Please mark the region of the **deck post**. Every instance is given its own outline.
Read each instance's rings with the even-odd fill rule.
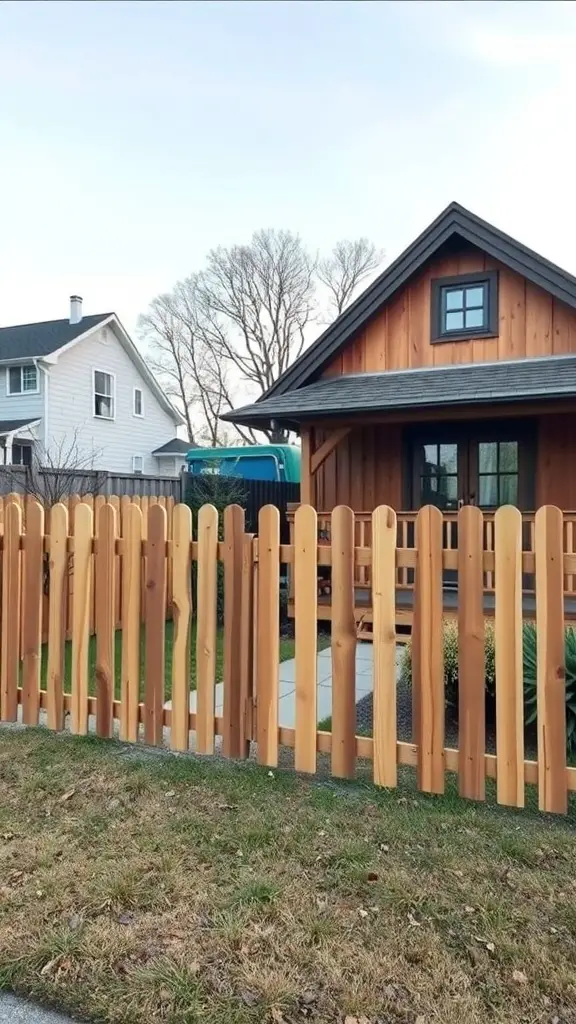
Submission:
[[[313,504],[312,495],[312,481],[311,462],[312,440],[312,427],[301,427],[301,503],[310,505]]]

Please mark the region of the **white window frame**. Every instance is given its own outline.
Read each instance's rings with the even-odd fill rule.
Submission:
[[[20,397],[30,395],[37,395],[40,391],[40,377],[38,367],[35,363],[27,363],[23,364],[15,364],[6,367],[6,393],[8,397]],[[34,370],[36,374],[36,389],[23,389],[23,369],[30,368]],[[20,373],[21,391],[10,391],[10,372],[16,369],[20,369]]]
[[[136,386],[133,389],[133,416],[140,418],[144,418],[144,395],[143,388]],[[138,391],[140,394],[140,407],[141,411],[139,412],[136,411],[136,394]]]
[[[132,455],[132,473],[140,475],[144,473],[144,455],[142,454]],[[139,469],[136,468],[136,460],[141,460],[141,468]]]
[[[91,397],[93,418],[106,421],[114,421],[116,418],[116,375],[110,371],[97,368],[93,368],[92,375],[92,393]],[[95,399],[97,394],[96,389],[96,375],[98,372],[110,377],[112,384],[111,393],[110,397],[99,392],[97,393],[102,397],[111,398],[112,402],[112,416],[104,416],[96,413]]]

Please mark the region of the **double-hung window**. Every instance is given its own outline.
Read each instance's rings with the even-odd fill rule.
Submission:
[[[93,387],[94,416],[98,418],[114,419],[115,415],[115,380],[113,375],[104,371],[94,370],[94,389]]]
[[[11,366],[7,370],[7,392],[9,396],[34,393],[38,393],[39,389],[38,372],[37,366],[33,364]]]

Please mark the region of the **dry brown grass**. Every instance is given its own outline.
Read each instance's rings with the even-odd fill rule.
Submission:
[[[576,1023],[576,894],[573,819],[550,820],[530,810],[517,814],[461,802],[452,793],[440,800],[415,796],[408,776],[396,793],[381,793],[368,786],[305,781],[292,774],[205,760],[128,752],[121,745],[27,731],[0,732],[0,984],[96,1021],[231,1024],[344,1021],[347,1015],[368,1024],[478,1024],[486,1022]]]

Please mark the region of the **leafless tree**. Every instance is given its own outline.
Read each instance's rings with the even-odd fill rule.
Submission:
[[[262,230],[255,233],[249,244],[215,249],[209,252],[204,270],[177,284],[171,293],[157,297],[139,323],[142,339],[150,344],[154,368],[184,412],[192,444],[206,438],[212,446],[228,442],[230,434],[218,418],[235,405],[265,392],[303,351],[313,323],[318,321],[316,284],[319,279],[327,288],[333,306],[339,313],[350,300],[356,288],[378,265],[381,255],[367,239],[337,243],[331,256],[318,264],[298,236],[288,231]],[[287,432],[279,428],[264,432],[271,442],[287,441]],[[245,443],[253,443],[257,436],[250,430],[233,427]]]
[[[99,453],[93,449],[87,450],[80,442],[78,429],[59,439],[48,447],[33,445],[31,464],[27,466],[5,466],[1,469],[7,476],[14,489],[34,498],[48,508],[72,494],[84,495],[100,493],[107,479],[107,473],[94,468]]]
[[[380,267],[384,254],[367,237],[361,237],[355,240],[342,240],[336,243],[330,255],[319,261],[318,268],[318,277],[328,290],[331,309],[338,317],[351,301],[360,284]]]
[[[161,295],[154,300],[148,313],[140,317],[139,326],[142,338],[150,345],[151,366],[166,386],[167,391],[185,415],[189,441],[194,445],[206,443],[214,447],[226,444],[235,438],[252,444],[255,438],[252,432],[237,428],[232,432],[220,419],[220,415],[234,406],[234,395],[230,384],[231,370],[229,362],[214,352],[207,337],[202,307],[198,300],[198,274],[177,284],[172,293]]]
[[[213,352],[230,362],[237,370],[242,380],[258,394],[267,389],[301,353],[305,344],[305,331],[314,311],[314,279],[315,265],[299,237],[288,231],[261,230],[253,235],[250,244],[212,250],[208,256],[207,267],[199,276],[199,296],[207,339]]]
[[[151,347],[151,367],[161,379],[167,394],[173,400],[185,417],[188,439],[192,445],[197,444],[193,423],[193,409],[198,398],[198,394],[189,363],[189,351],[194,336],[187,330],[186,319],[179,310],[179,293],[185,285],[178,284],[174,293],[161,295],[153,300],[147,313],[139,317],[139,326],[142,338],[149,342]]]

